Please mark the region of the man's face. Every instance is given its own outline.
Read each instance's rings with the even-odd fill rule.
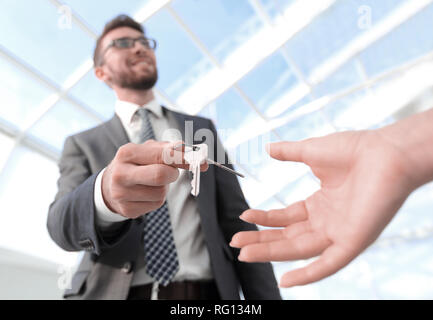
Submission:
[[[109,48],[101,58],[104,63],[95,69],[101,68],[100,71],[96,71],[97,77],[106,82],[114,89],[117,87],[134,89],[139,90],[147,90],[153,87],[157,80],[157,75],[156,58],[153,50],[144,47],[143,45],[136,41],[132,48],[121,48],[113,47]],[[135,39],[143,36],[143,34],[136,30],[128,27],[121,27],[111,31],[105,35],[101,43],[101,53],[105,50],[113,40],[126,37]]]

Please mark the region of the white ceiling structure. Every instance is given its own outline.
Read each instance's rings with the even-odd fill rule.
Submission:
[[[237,160],[242,151],[258,141],[298,140],[344,130],[376,128],[433,106],[433,0],[171,0],[130,0],[123,2],[111,0],[0,0],[0,95],[2,103],[0,110],[0,202],[3,210],[0,228],[0,246],[67,266],[75,264],[78,254],[64,252],[51,241],[46,230],[46,214],[56,192],[57,164],[65,138],[109,119],[113,115],[115,94],[93,76],[92,56],[95,40],[108,20],[121,13],[127,13],[145,25],[147,34],[158,41],[157,55],[159,79],[154,91],[161,102],[172,109],[208,117],[213,120],[232,159]],[[281,290],[286,299],[380,298],[433,298],[433,259],[432,252],[433,222],[430,211],[433,205],[433,185],[427,185],[415,191],[375,244],[345,269],[324,281],[303,287]],[[319,187],[318,181],[304,165],[282,163],[272,160],[259,148],[244,161],[236,161],[236,168],[247,176],[240,182],[250,206],[265,209],[281,207],[306,197]],[[286,270],[307,262],[274,263],[278,278]]]

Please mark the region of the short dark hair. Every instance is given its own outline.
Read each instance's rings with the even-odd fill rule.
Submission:
[[[107,22],[101,35],[98,37],[94,51],[93,60],[95,68],[100,64],[100,60],[101,44],[102,40],[106,34],[115,29],[122,27],[129,27],[138,31],[144,34],[146,33],[142,25],[127,15],[122,14],[117,16],[108,22]]]

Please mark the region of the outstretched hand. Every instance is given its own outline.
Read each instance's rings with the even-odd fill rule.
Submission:
[[[354,131],[334,134],[328,136],[296,142],[282,142],[270,144],[269,155],[277,160],[302,162],[308,165],[321,182],[321,188],[305,200],[293,204],[283,209],[264,211],[251,209],[244,212],[240,217],[244,221],[264,226],[280,228],[257,231],[240,232],[234,235],[230,245],[241,249],[238,260],[248,262],[289,261],[319,257],[305,267],[284,273],[279,286],[286,287],[308,284],[322,279],[333,274],[348,264],[376,239],[393,217],[413,189],[412,183],[408,178],[404,152],[389,141],[378,131]]]

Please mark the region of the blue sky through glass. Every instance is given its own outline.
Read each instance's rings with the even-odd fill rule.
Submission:
[[[71,7],[73,11],[77,13],[90,27],[95,33],[100,34],[108,21],[119,14],[127,14],[132,16],[150,0],[133,0],[121,1],[81,0],[62,0],[62,3]]]
[[[252,110],[237,92],[232,89],[230,89],[215,101],[202,110],[200,114],[213,120],[217,128],[225,130],[225,134],[221,137],[224,142],[228,138],[244,125],[250,122],[261,122],[258,115]]]
[[[429,5],[425,10],[421,12],[393,31],[388,35],[368,49],[361,53],[360,58],[364,65],[369,76],[373,76],[390,69],[394,66],[402,64],[416,58],[433,50],[433,38],[431,30],[433,30],[433,5]]]
[[[31,136],[33,136],[47,143],[56,150],[61,151],[65,140],[68,136],[90,128],[99,124],[97,120],[86,113],[78,109],[73,105],[63,100],[59,102],[32,127],[29,132]]]
[[[94,41],[75,24],[67,25],[60,14],[54,6],[47,1],[20,1],[2,0],[0,15],[0,44],[29,64],[56,83],[62,85],[69,75],[90,56],[94,46]]]
[[[318,66],[337,52],[342,49],[352,40],[369,29],[359,27],[363,12],[358,10],[362,5],[371,9],[371,26],[376,25],[382,18],[388,14],[405,0],[366,1],[356,0],[343,1],[339,0],[330,9],[314,21],[287,43],[288,52],[300,68],[304,75],[309,76]]]
[[[274,20],[278,17],[280,17],[285,9],[289,6],[295,2],[295,0],[261,0],[258,2],[262,5],[266,12],[272,20]]]
[[[157,85],[164,90],[164,92],[174,100],[187,88],[191,86],[202,74],[211,69],[211,65],[194,44],[188,36],[171,17],[167,10],[162,10],[147,21],[144,25],[147,31],[148,36],[155,38],[158,42],[158,46],[156,53],[158,67],[159,79]]]
[[[299,82],[287,62],[279,52],[277,52],[264,61],[238,83],[242,89],[262,112],[265,112],[269,106],[277,100],[283,94],[290,89]]]
[[[323,81],[319,83],[315,86],[313,91],[315,98],[319,98],[326,95],[331,95],[342,91],[345,89],[350,88],[361,83],[366,80],[362,76],[361,66],[359,64],[355,59],[353,59],[346,63],[330,76]]]
[[[189,0],[175,0],[172,6],[192,30],[219,60],[222,61],[235,49],[252,36],[256,31],[262,27],[262,23],[255,13],[248,1],[238,1],[233,6],[233,0],[209,0],[205,1]]]
[[[82,80],[81,80],[69,91],[70,95],[82,102],[102,116],[103,119],[108,119],[113,116],[114,112],[114,106],[116,98],[114,91],[105,84],[97,79],[92,68],[85,76]]]
[[[40,109],[39,106],[53,91],[31,78],[25,73],[9,63],[4,59],[0,57],[0,69],[2,73],[2,77],[0,79],[0,94],[1,100],[0,117],[3,118],[20,129],[23,129],[28,122],[31,121],[32,116]]]

